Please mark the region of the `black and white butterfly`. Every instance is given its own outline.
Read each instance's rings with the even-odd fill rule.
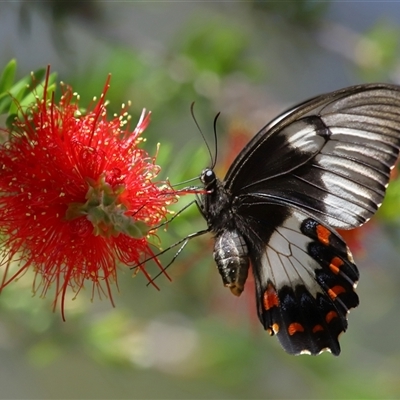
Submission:
[[[224,283],[236,295],[241,295],[250,265],[255,278],[258,317],[270,335],[276,335],[284,349],[291,354],[318,354],[327,350],[337,356],[340,352],[338,336],[347,329],[347,313],[359,303],[355,290],[359,274],[349,249],[335,229],[350,229],[362,225],[375,213],[382,202],[392,169],[399,155],[400,139],[400,86],[381,84],[366,84],[347,88],[316,97],[293,108],[267,125],[245,146],[231,166],[223,182],[217,178],[212,167],[204,169],[200,177],[206,191],[198,205],[208,225],[207,231],[215,235],[214,258]]]

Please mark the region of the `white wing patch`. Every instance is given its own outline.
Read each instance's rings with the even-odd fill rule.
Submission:
[[[323,137],[319,136],[316,137],[315,132],[314,126],[304,121],[296,121],[282,130],[282,133],[285,137],[289,144],[298,150],[311,153],[318,151],[321,148],[325,141]]]
[[[304,235],[300,231],[300,223],[304,218],[298,213],[294,211],[290,217],[285,220],[284,224],[276,228],[270,239],[266,251],[263,255],[261,261],[262,268],[260,272],[264,282],[271,281],[278,290],[285,285],[295,288],[300,283],[306,286],[310,293],[315,297],[317,292],[322,292],[320,287],[315,279],[315,269],[320,268],[319,264],[307,253],[307,246],[312,240]]]

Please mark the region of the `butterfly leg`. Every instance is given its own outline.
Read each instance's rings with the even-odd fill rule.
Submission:
[[[148,282],[147,286],[154,283],[154,280],[164,273],[167,268],[173,264],[173,263],[182,251],[186,246],[190,239],[204,234],[210,232],[208,231],[210,230],[206,229],[187,235],[186,237],[170,246],[154,256],[142,262],[140,265],[144,265],[143,264],[151,259],[157,258],[161,255],[165,253],[175,247],[180,246],[179,248],[168,264],[164,267],[162,271],[160,272],[153,278]]]

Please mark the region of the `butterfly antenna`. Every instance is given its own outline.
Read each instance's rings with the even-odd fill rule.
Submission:
[[[192,117],[200,133],[207,148],[212,166],[215,166],[215,161],[213,156],[209,145],[198,123],[194,114],[194,106],[195,102],[194,101],[191,105],[191,109],[190,107]]]
[[[213,170],[217,162],[218,150],[218,146],[217,127],[217,121],[220,115],[220,112],[218,112],[214,119],[213,128],[214,126],[214,141],[215,145],[214,152],[215,155],[214,160],[212,164],[212,168]]]

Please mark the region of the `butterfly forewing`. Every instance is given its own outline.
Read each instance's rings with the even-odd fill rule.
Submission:
[[[250,195],[253,199],[258,195],[263,202],[267,198],[284,204],[298,206],[313,212],[324,222],[335,228],[347,229],[357,227],[369,219],[376,211],[382,201],[392,168],[397,158],[400,144],[400,90],[398,86],[378,84],[353,87],[315,98],[295,108],[276,124],[271,124],[259,132],[233,163],[226,177],[225,186],[235,196],[243,196]]]

